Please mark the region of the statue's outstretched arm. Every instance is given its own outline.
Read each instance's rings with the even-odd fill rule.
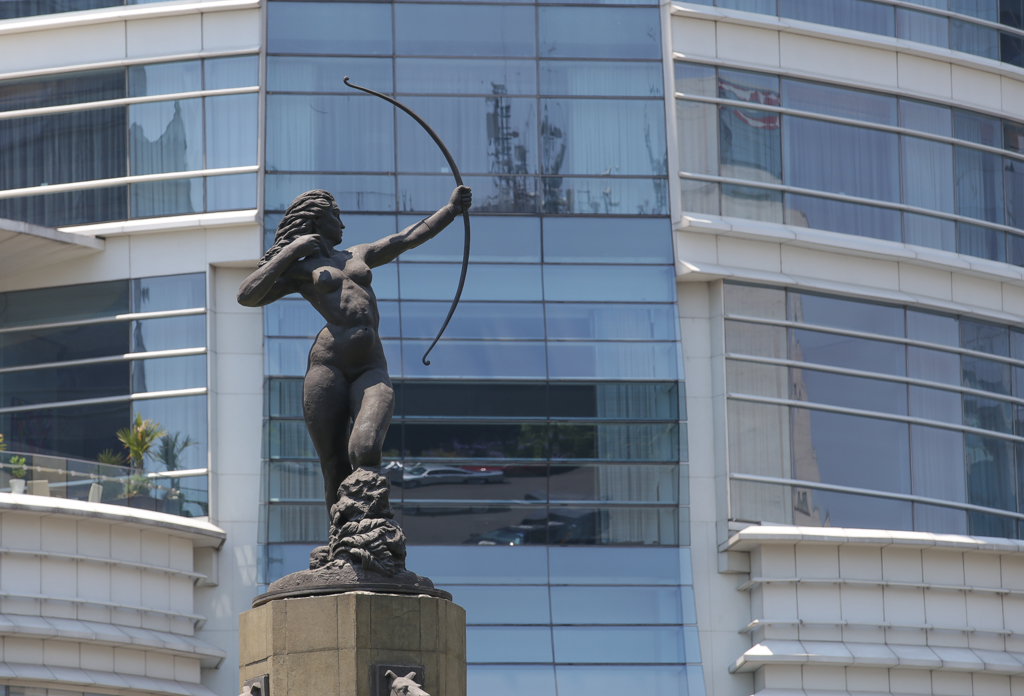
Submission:
[[[370,268],[386,264],[398,257],[401,253],[418,246],[434,237],[471,206],[472,200],[471,190],[465,186],[458,186],[453,192],[449,203],[430,216],[396,234],[366,245],[365,259]]]

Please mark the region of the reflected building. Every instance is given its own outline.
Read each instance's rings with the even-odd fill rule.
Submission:
[[[253,311],[233,298],[296,193],[318,187],[336,194],[350,246],[396,233],[437,209],[455,186],[445,160],[419,126],[385,102],[345,87],[343,76],[406,102],[441,134],[474,193],[472,258],[462,303],[426,367],[420,359],[446,315],[458,278],[464,240],[458,225],[374,272],[381,336],[396,392],[396,412],[383,449],[395,509],[410,541],[409,566],[453,593],[468,611],[470,693],[500,696],[1012,694],[1024,688],[1024,546],[1024,148],[1024,15],[1020,0],[691,0],[687,2],[319,2],[127,3],[111,0],[3,0],[0,7],[0,310],[0,567],[2,663],[0,686],[9,695],[237,694],[237,615],[273,580],[305,566],[326,525],[317,460],[301,416],[301,385],[309,347],[324,321],[299,297]],[[139,414],[165,431],[141,472],[126,469],[116,432]]]

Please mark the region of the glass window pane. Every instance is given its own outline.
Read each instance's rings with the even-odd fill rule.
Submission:
[[[779,358],[785,359],[787,355],[787,330],[783,327],[777,327],[733,321],[725,321],[725,334],[726,350],[731,353]]]
[[[360,211],[379,212],[394,211],[396,207],[395,196],[395,176],[299,174],[295,175],[279,175],[267,174],[266,179],[265,206],[267,210],[275,210],[284,211],[298,193],[318,188],[332,191],[340,210],[346,213]],[[268,149],[274,142],[273,138],[268,138]]]
[[[551,466],[549,470],[549,497],[552,502],[605,501],[678,503],[680,498],[679,491],[679,467],[675,465],[662,466],[649,464],[637,465],[609,465]],[[598,621],[594,623],[618,623],[611,621]]]
[[[961,222],[957,223],[958,241],[957,251],[962,254],[1003,262],[1006,260],[1006,234],[1001,231]]]
[[[377,55],[391,54],[392,50],[391,5],[364,3],[270,2],[268,6],[268,48],[270,52],[317,54],[347,53]]]
[[[611,461],[678,461],[679,447],[679,435],[678,424],[557,423],[552,425],[550,458],[560,460],[585,459]]]
[[[1024,162],[1004,158],[1004,182],[1006,206],[1006,217],[1005,224],[1022,229],[1024,229]]]
[[[944,48],[949,48],[949,22],[948,18],[938,15],[901,8],[897,8],[897,38]]]
[[[1011,391],[1011,369],[1008,364],[969,355],[961,356],[963,375],[963,384],[968,387],[996,393],[1009,395]]]
[[[782,223],[784,219],[782,201],[782,192],[757,187],[741,186],[729,184],[722,184],[722,215],[776,223]]]
[[[788,108],[892,126],[897,125],[897,101],[895,97],[857,90],[791,79],[782,78],[782,105]]]
[[[472,234],[472,259],[476,262],[537,262],[541,261],[540,221],[536,218],[488,216],[473,217]],[[462,261],[464,249],[464,236],[461,224],[456,224],[424,245],[405,251],[401,257],[402,261]],[[422,217],[403,215],[398,218],[398,227],[402,229],[420,222]],[[474,200],[478,193],[474,189]],[[346,221],[346,235],[348,226]]]
[[[117,67],[108,69],[67,73],[11,80],[4,80],[0,86],[0,111],[9,111],[123,98],[125,94],[125,77],[123,68]],[[6,18],[1,7],[0,17]]]
[[[620,266],[616,267],[602,266],[544,265],[543,269],[544,275],[544,297],[549,301],[588,302],[598,301],[627,302],[673,302],[675,298],[675,279],[674,268],[667,266]]]
[[[402,341],[404,373],[405,377],[510,378],[546,378],[544,342],[510,341],[463,341],[446,339],[441,341],[429,356],[430,366],[423,365],[421,358],[430,345],[430,341]]]
[[[162,471],[204,468],[208,466],[207,441],[207,397],[202,395],[162,399],[149,399],[133,401],[132,411],[158,423],[166,434],[157,441],[147,465],[147,470]]]
[[[892,241],[901,241],[900,211],[858,204],[827,200],[822,198],[790,194],[785,194],[785,220],[787,224]],[[892,183],[898,186],[895,178]]]
[[[962,318],[960,322],[960,343],[961,347],[971,350],[1007,357],[1010,355],[1010,337],[1008,328],[1004,326]]]
[[[663,77],[660,63],[577,61],[540,61],[540,91],[542,95],[565,96],[616,96],[661,97],[663,92]]]
[[[202,387],[206,387],[206,355],[138,360],[132,361],[132,393],[157,392]]]
[[[911,244],[953,252],[957,252],[956,231],[956,225],[955,221],[904,212],[903,218],[904,226],[904,234],[903,239],[906,244]]]
[[[6,333],[0,333],[0,367],[6,368],[28,365],[94,358],[129,353],[129,324],[125,322],[112,322],[65,328],[32,330]]]
[[[906,374],[906,359],[905,348],[899,344],[855,338],[804,330],[791,330],[790,357],[794,360],[900,376]]]
[[[659,59],[661,53],[658,11],[654,8],[601,8],[541,7],[539,11],[539,52],[542,57],[588,57],[608,59],[623,58]]]
[[[401,487],[401,493],[395,493],[396,498],[400,495],[404,503],[440,501],[445,504],[454,501],[513,501],[537,503],[546,501],[547,467],[543,464],[521,464],[506,466],[489,459],[485,465],[453,466],[443,463],[423,463],[407,462],[400,476],[392,475],[393,485]],[[537,623],[536,620],[510,623]]]
[[[784,139],[783,159],[787,184],[800,187],[899,203],[899,153],[896,134],[796,117],[785,117],[784,122]],[[834,167],[833,162],[845,162],[843,167]]]
[[[498,627],[474,627],[467,627],[467,660],[473,662],[502,663],[533,662],[552,662],[551,628],[546,627],[542,628]]]
[[[653,694],[660,696],[697,696],[703,693],[704,678],[699,674],[700,666],[595,666],[589,667],[579,666],[557,665],[558,696],[613,696],[624,693]]]
[[[1014,433],[1012,406],[1007,402],[981,397],[971,394],[963,394],[963,424],[973,427],[1010,434]]]
[[[997,0],[950,0],[950,5],[949,9],[954,12],[993,22],[999,21],[998,13]]]
[[[899,104],[900,125],[905,128],[911,129],[942,136],[952,137],[952,123],[951,108],[940,105],[901,98]]]
[[[379,142],[364,135],[372,129],[383,129],[390,132],[393,127],[394,108],[382,100],[363,96],[319,96],[271,95],[267,97],[268,124],[279,124],[269,129],[267,140],[267,165],[269,170],[316,171],[372,171],[389,172],[394,170],[394,142],[390,137]],[[293,196],[300,192],[297,188]]]
[[[470,264],[463,295],[464,300],[537,301],[542,299],[540,266],[523,264]],[[458,281],[460,268],[457,264],[409,264],[401,264],[402,300],[450,300],[454,295]]]
[[[968,502],[977,505],[1014,511],[1016,507],[1013,443],[1007,440],[970,434],[964,434],[967,465],[967,480]],[[998,531],[1001,524],[997,519],[990,527],[991,531]],[[971,534],[976,534],[980,531],[972,524]],[[996,536],[1008,536],[1004,533],[989,534]]]
[[[674,65],[675,92],[697,96],[714,97],[718,94],[716,67],[676,61]]]
[[[950,19],[951,33],[951,47],[954,50],[994,60],[999,60],[999,32],[995,29],[959,19]]]
[[[473,189],[473,212],[478,213],[537,213],[540,202],[537,189],[537,178],[533,176],[481,176],[468,175],[464,177],[464,184]],[[399,209],[404,212],[432,213],[441,205],[447,202],[453,187],[451,174],[432,175],[403,175],[398,178],[398,189]]]
[[[786,320],[786,295],[783,289],[726,282],[723,287],[724,305],[726,313],[780,320]]]
[[[418,504],[402,504],[401,513],[404,520],[400,525],[405,529],[411,544],[426,545],[523,546],[547,544],[548,528],[546,508],[542,506],[477,505],[459,507],[446,503],[430,505]]]
[[[183,93],[202,90],[201,61],[195,60],[176,62],[128,66],[128,96],[135,97]]]
[[[717,96],[722,98],[772,106],[780,106],[779,83],[779,76],[760,73],[720,68],[717,86]]]
[[[954,213],[953,148],[950,144],[906,136],[900,138],[903,172],[903,202],[908,205],[949,213]]]
[[[549,378],[553,379],[564,378],[627,379],[678,379],[678,352],[676,343],[644,343],[634,342],[624,343],[602,342],[598,343],[554,342],[547,345]]]
[[[888,36],[894,36],[894,12],[891,6],[863,0],[834,0],[825,4],[818,0],[779,0],[779,13],[781,17],[795,19],[859,31]]]
[[[493,338],[544,339],[544,312],[542,304],[512,303],[482,303],[462,302],[444,333],[447,338]],[[406,302],[402,303],[401,319],[403,337],[411,338],[433,339],[444,320],[450,307],[450,302]]]
[[[128,373],[128,363],[119,362],[56,368],[29,370],[0,374],[0,402],[6,407],[123,395],[129,394]]]
[[[665,179],[620,178],[595,176],[586,178],[554,177],[542,177],[543,212],[550,214],[611,215],[622,214],[668,216],[668,202],[667,183]]]
[[[0,414],[0,429],[5,435],[10,450],[62,456],[78,457],[94,461],[98,453],[106,449],[121,451],[123,447],[114,434],[131,421],[130,404],[125,401],[117,403],[25,411]],[[122,363],[120,379],[127,385],[127,371]]]
[[[957,109],[953,109],[954,123],[954,137],[971,142],[992,147],[1002,147],[1002,125],[1000,119],[973,112]]]
[[[1003,147],[1014,152],[1024,152],[1024,125],[1015,123],[1008,121],[1003,121]]]
[[[201,213],[204,209],[204,180],[201,176],[191,178],[135,183],[130,186],[131,217],[136,218]]]
[[[459,605],[465,607],[467,624],[549,624],[551,620],[550,602],[547,588],[509,585],[481,586],[464,585],[450,586],[443,587],[458,598]]]
[[[439,133],[450,149],[462,172],[513,175],[537,173],[536,134],[536,102],[532,99],[506,97],[499,94],[492,97],[409,98],[403,101],[430,123],[435,123]],[[398,123],[398,167],[400,172],[449,173],[448,165],[441,152],[425,130],[411,119],[402,117]],[[376,142],[371,142],[367,147],[377,147]]]
[[[181,309],[204,308],[206,304],[206,277],[205,273],[159,276],[132,280],[132,312],[154,312]]]
[[[457,94],[532,95],[537,93],[537,74],[535,61],[510,59],[504,60],[425,58],[398,58],[395,65],[396,90],[403,93],[422,94]]]
[[[791,399],[855,409],[889,413],[897,415],[907,415],[907,387],[904,383],[869,379],[812,370],[793,368],[791,372]]]
[[[440,586],[460,583],[487,584],[546,584],[548,572],[547,550],[543,548],[467,546],[425,548],[409,546],[407,563],[409,567],[415,567],[428,575]]]
[[[0,218],[14,219],[45,226],[56,227],[87,224],[127,219],[128,185],[114,187],[12,198],[0,200]],[[120,176],[124,175],[123,132],[119,143],[114,143],[112,147],[121,148]]]
[[[907,359],[909,367],[908,376],[951,385],[960,386],[961,380],[960,356],[955,353],[932,350],[910,346],[907,350]]]
[[[257,128],[258,94],[242,94],[205,98],[206,120],[206,165],[208,169],[249,165],[257,165]]]
[[[492,665],[470,665],[468,669],[467,684],[469,693],[484,694],[491,696],[519,696],[523,694],[530,694],[534,696],[555,696],[555,686],[554,667],[550,665],[524,665],[513,667],[507,667]]]
[[[958,425],[962,424],[964,416],[961,394],[956,392],[915,386],[909,386],[910,402],[909,416]]]
[[[632,100],[546,99],[541,102],[541,131],[542,165],[544,174],[623,175],[665,175],[667,171],[664,125],[664,103],[660,101]],[[594,133],[600,133],[601,137],[594,138]],[[618,211],[629,214],[629,210]]]
[[[399,4],[394,6],[395,20],[396,53],[403,55],[448,55],[514,57],[532,57],[536,55],[536,36],[534,8],[510,6]],[[460,40],[453,43],[448,36],[453,26],[460,26]],[[384,20],[384,27],[389,27],[388,21]]]
[[[127,313],[129,305],[129,286],[126,280],[56,287],[11,292],[0,294],[0,327],[5,328],[90,319]]]
[[[675,384],[651,384],[635,383],[613,384],[585,384],[551,383],[548,387],[549,415],[554,418],[595,418],[625,420],[678,420],[679,395]]]
[[[789,291],[789,319],[798,322],[897,337],[905,336],[904,317],[904,309],[900,307],[812,294]]]
[[[677,129],[680,171],[692,174],[703,174],[718,175],[719,167],[718,109],[715,105],[681,100],[677,100],[676,107]]]
[[[551,587],[551,601],[552,621],[557,624],[679,624],[683,622],[681,598],[678,588],[642,587],[621,588],[607,587]]]
[[[679,663],[688,661],[681,627],[606,627],[602,626],[576,627],[554,626],[555,655],[559,662],[576,663],[633,662],[660,663]],[[696,656],[690,656],[691,660],[696,661]]]
[[[733,9],[762,14],[777,15],[777,0],[717,0],[717,6],[724,8]]]
[[[271,92],[320,92],[352,94],[352,89],[343,83],[344,76],[351,75],[357,84],[371,85],[374,89],[388,93],[393,92],[393,75],[392,60],[388,58],[287,56],[269,56],[267,60],[267,89]]]
[[[719,185],[715,183],[694,180],[684,179],[680,181],[682,207],[685,212],[690,213],[714,215],[720,214],[719,195]],[[713,145],[717,141],[711,141]]]
[[[782,156],[780,123],[781,117],[775,113],[724,106],[719,107],[720,126],[721,172],[723,176],[778,184],[782,182]]]
[[[500,383],[492,381],[486,384],[478,384],[463,382],[412,382],[404,384],[402,390],[402,402],[398,412],[406,416],[462,416],[504,418],[512,417],[529,418],[545,417],[547,413],[545,406],[545,388],[543,384],[514,383]]]
[[[206,346],[206,315],[201,315],[150,319],[131,322],[132,336],[132,352],[140,352],[179,349],[185,348],[200,347]]]
[[[248,56],[237,56],[224,58],[208,59],[204,61],[204,89],[209,90],[254,86],[258,85],[258,78],[259,60],[257,54]]]
[[[606,263],[671,263],[673,259],[671,233],[666,220],[637,219],[600,219],[547,218],[544,223],[544,261],[549,262]],[[628,239],[628,244],[622,245],[623,238]]]
[[[591,339],[606,340],[623,339],[676,340],[678,336],[677,317],[674,305],[648,305],[562,304],[548,304],[545,309],[548,339]]]
[[[548,549],[550,566],[550,584],[556,585],[677,585],[693,581],[681,576],[682,549],[606,548],[576,548],[552,547]]]
[[[206,186],[207,212],[213,212],[231,210],[250,210],[255,208],[257,203],[257,174],[253,172],[248,174],[240,174],[210,177],[205,178]]]
[[[923,341],[954,347],[959,347],[960,343],[959,324],[955,316],[944,315],[907,309],[907,337],[914,340]]]
[[[913,526],[913,511],[911,503],[897,500],[891,500],[858,495],[793,487],[793,524],[812,526],[837,526],[873,529],[911,530]]]

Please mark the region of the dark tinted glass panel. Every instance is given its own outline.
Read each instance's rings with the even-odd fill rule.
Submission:
[[[832,201],[814,197],[791,194],[785,194],[785,222],[788,224],[893,241],[901,241],[900,211],[850,203]],[[897,179],[889,182],[896,183]]]
[[[1016,507],[1015,493],[1014,450],[1012,442],[992,437],[986,437],[967,433],[965,437],[965,447],[966,451],[968,502],[977,505],[1015,511]],[[979,533],[972,528],[971,534]]]
[[[508,384],[496,383],[478,384],[405,382],[403,386],[404,408],[400,411],[396,410],[396,415],[411,416],[466,416],[489,417],[543,417],[547,416],[545,386],[541,384]]]
[[[110,69],[3,81],[0,85],[0,111],[9,111],[124,98],[125,94],[125,75],[123,67]],[[0,7],[0,19],[6,18],[4,10],[18,3],[14,2],[1,2]]]
[[[206,286],[204,273],[152,277],[132,280],[133,312],[152,312],[205,307]]]
[[[678,346],[672,343],[606,342],[560,342],[548,344],[548,371],[550,379],[569,378],[668,380],[678,378]]]
[[[0,327],[6,328],[18,326],[90,319],[126,313],[129,307],[129,285],[126,280],[90,284],[11,292],[0,295]]]
[[[203,104],[201,99],[189,99],[170,102],[158,102],[129,105],[129,133],[131,160],[130,170],[133,175],[161,173],[203,169]]]
[[[460,308],[445,331],[445,335],[450,338],[499,338],[544,339],[544,309],[541,303],[503,303],[499,305],[488,303],[461,303]],[[402,306],[402,335],[407,338],[433,338],[446,317],[451,303],[419,302],[404,302]]]
[[[1007,395],[1011,394],[1011,368],[1009,364],[968,355],[961,356],[963,371],[963,385],[972,388]]]
[[[414,505],[404,504],[401,508],[403,529],[408,529],[407,536],[410,544],[423,545],[445,545],[508,546],[543,545],[548,543],[548,519],[546,507],[517,505],[475,505],[468,507],[433,505]]]
[[[699,2],[695,4],[715,4],[720,7],[764,14],[774,15],[777,14],[777,0],[718,0],[714,3],[710,2],[705,3]]]
[[[65,328],[4,333],[0,334],[0,367],[11,367],[24,365],[75,360],[122,354],[129,352],[129,322],[112,322]]]
[[[887,36],[894,36],[895,21],[893,8],[888,5],[860,0],[834,0],[824,3],[819,0],[779,0],[779,15],[784,17]]]
[[[272,170],[297,171],[374,171],[385,172],[394,170],[394,145],[390,137],[385,141],[364,137],[368,130],[382,128],[390,132],[395,109],[383,100],[360,96],[321,96],[269,95],[267,99],[267,122],[270,126],[267,136],[267,167]],[[345,123],[345,128],[338,128],[339,119]],[[298,123],[305,124],[301,129],[293,126]]]
[[[130,186],[131,218],[139,218],[196,213],[204,211],[204,192],[203,177],[137,183]],[[150,161],[160,165],[160,157]]]
[[[1002,147],[1002,124],[999,119],[972,112],[954,109],[953,113],[954,121],[954,137],[971,142],[992,147]]]
[[[670,504],[679,503],[679,485],[678,466],[645,465],[607,465],[551,466],[550,471],[549,495],[551,501],[563,502],[572,501],[656,502]]]
[[[511,458],[520,459],[543,458],[547,456],[547,424],[485,424],[463,423],[432,423],[428,424],[406,423],[405,428],[404,456],[409,457],[491,459]]]
[[[206,346],[206,315],[201,315],[180,317],[172,317],[144,320],[132,322],[132,352],[154,351],[201,347]]]
[[[346,53],[378,55],[391,53],[391,5],[365,3],[313,3],[271,2],[268,7],[268,49],[273,52],[316,54]]]
[[[376,89],[390,93],[392,89],[393,73],[391,58],[290,56],[270,56],[267,60],[267,89],[271,92],[321,92],[351,94],[351,89],[344,84],[343,79],[345,75],[358,75],[360,84],[374,85]]]
[[[592,339],[603,340],[626,339],[675,340],[678,335],[676,314],[672,305],[640,305],[548,304],[545,308],[548,339]]]
[[[899,150],[895,134],[875,130],[788,116],[784,121],[784,136],[783,163],[786,173],[786,183],[795,186],[866,198],[896,202],[900,200],[900,174]],[[843,167],[833,167],[832,162],[842,161],[847,164]]]
[[[795,292],[791,291],[789,295],[789,320],[798,322],[863,332],[899,337],[905,336],[903,307],[898,307]]]
[[[942,136],[950,137],[952,133],[951,114],[949,107],[906,99],[899,99],[900,124],[902,127]]]
[[[122,5],[124,0],[7,0],[0,3],[0,19],[4,19],[83,10]]]
[[[897,125],[897,101],[894,97],[839,87],[791,79],[782,79],[782,105],[788,108],[893,126]]]
[[[395,210],[395,180],[394,176],[301,174],[295,175],[273,175],[267,174],[266,179],[265,207],[270,210],[285,210],[294,199],[297,192],[320,188],[333,192],[340,209],[347,212],[382,212]]]
[[[544,258],[545,262],[608,263],[670,263],[672,259],[672,243],[668,221],[644,219],[590,219],[550,218],[544,221]]]
[[[0,403],[4,407],[9,407],[129,394],[129,364],[122,362],[47,369],[31,370],[0,374]]]
[[[543,212],[550,214],[611,215],[668,215],[668,204],[667,181],[663,179],[621,178],[597,176],[586,178],[554,177],[546,176],[541,179],[543,198]],[[652,161],[652,166],[661,166]],[[655,152],[653,142],[651,152]]]
[[[438,132],[451,150],[460,170],[469,173],[489,173],[511,175],[537,173],[536,134],[536,102],[531,99],[505,97],[500,94],[492,97],[409,98],[403,101],[430,123],[437,123]],[[403,118],[398,123],[398,171],[430,173],[447,171],[444,157],[424,129],[411,119]],[[367,147],[379,147],[375,142]]]
[[[551,427],[551,443],[550,454],[553,459],[600,459],[612,461],[679,461],[679,432],[677,424],[629,424],[553,423]]]
[[[546,99],[541,102],[542,167],[545,174],[612,175],[665,175],[667,168],[664,128],[664,105],[662,101],[620,100]],[[600,132],[601,138],[592,137]]]
[[[550,383],[548,389],[550,416],[554,418],[603,418],[625,420],[677,420],[679,399],[677,384],[672,383],[630,384],[578,384]]]
[[[609,59],[618,58],[637,58],[658,59],[661,53],[659,20],[657,10],[644,8],[580,8],[548,7],[539,9],[540,56],[545,57],[589,57]]]
[[[124,449],[115,436],[116,431],[129,423],[131,416],[129,402],[29,411],[0,414],[0,429],[4,434],[10,450],[75,457],[93,460],[99,452],[107,449],[118,451]]]
[[[451,94],[468,93],[472,94],[517,95],[531,95],[537,93],[536,63],[528,60],[474,60],[431,58],[405,59],[399,58],[395,66],[397,88],[399,92],[427,94],[436,93]]]
[[[1014,434],[1012,407],[1010,403],[969,394],[963,394],[963,424],[973,427],[1010,434]]]
[[[1006,217],[1005,224],[1019,228],[1024,229],[1024,162],[1004,158],[1004,180],[1006,207]],[[1015,262],[1011,258],[1011,263]]]
[[[395,21],[396,53],[403,55],[415,55],[521,57],[534,57],[536,50],[536,34],[534,8],[506,6],[409,5],[399,4],[395,6]],[[458,42],[452,42],[448,36],[451,26],[458,26],[464,31]]]
[[[126,111],[125,107],[117,107],[12,119],[0,121],[0,188],[8,189],[119,177],[127,173],[125,145]],[[73,151],[77,156],[66,156]]]
[[[1021,0],[999,0],[999,22],[1004,25],[1019,29],[1024,28],[1024,9]]]
[[[804,330],[792,330],[790,334],[790,359],[861,370],[903,376],[906,372],[906,356],[904,347],[899,344],[855,338]]]
[[[136,97],[183,93],[202,90],[201,61],[195,60],[144,65],[129,66],[128,73],[129,96]]]
[[[907,415],[907,387],[902,383],[868,379],[811,370],[791,369],[791,398],[842,407],[903,415]]]
[[[872,529],[913,530],[913,515],[912,504],[908,502],[818,490],[795,488],[793,492],[793,523],[808,526],[840,526]]]
[[[1003,121],[1003,148],[1016,152],[1024,152],[1024,125],[1014,123],[1007,121]]]
[[[911,339],[955,347],[960,346],[959,322],[955,316],[944,315],[907,309],[907,337]]]
[[[961,347],[971,350],[1007,357],[1010,355],[1010,334],[1008,328],[1004,326],[975,321],[964,318],[960,320],[960,343]]]
[[[479,213],[537,213],[540,205],[537,179],[533,176],[481,176],[467,175],[464,179],[465,184],[473,189],[473,209]],[[438,206],[447,201],[452,189],[452,179],[450,174],[436,175],[402,175],[398,181],[399,209],[403,212],[420,212],[425,214],[434,212]]]
[[[662,70],[659,63],[636,63],[585,61],[542,61],[540,69],[540,92],[545,95],[560,96],[616,96],[659,97],[663,94]]]
[[[675,300],[674,269],[669,266],[605,266],[545,265],[544,270],[544,294],[547,301],[591,302],[598,301],[641,302],[671,302]]]
[[[953,12],[964,14],[968,16],[993,22],[999,22],[999,13],[998,8],[999,0],[950,0],[949,9]]]
[[[1024,67],[1024,37],[1004,32],[1000,32],[1000,61],[1019,67]]]
[[[494,462],[478,463],[461,467],[444,465],[407,462],[400,476],[394,476],[392,480],[393,489],[392,500],[417,501],[479,501],[510,500],[544,502],[547,498],[547,467],[543,464],[527,464],[508,466],[493,466]]]
[[[127,186],[105,188],[0,200],[0,218],[14,219],[45,226],[57,227],[126,219],[128,215],[127,202]]]
[[[1006,260],[1006,236],[1004,232],[985,227],[963,223],[957,223],[958,239],[957,251],[962,254],[1003,262]]]

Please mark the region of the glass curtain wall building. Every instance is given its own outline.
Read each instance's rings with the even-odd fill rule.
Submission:
[[[474,194],[472,255],[466,287],[453,321],[425,367],[420,359],[443,320],[456,286],[464,241],[457,222],[437,238],[373,272],[383,341],[398,403],[383,453],[393,482],[393,503],[411,544],[409,565],[464,598],[468,610],[470,682],[473,693],[554,694],[601,683],[668,693],[702,692],[690,576],[679,571],[689,540],[686,511],[686,414],[679,348],[669,202],[660,16],[656,7],[535,4],[269,3],[267,36],[266,247],[285,208],[300,191],[321,187],[335,194],[346,225],[344,246],[373,241],[411,225],[446,202],[454,184],[442,155],[418,125],[382,100],[353,92],[341,78],[394,95],[426,118],[445,140]],[[302,420],[300,396],[308,349],[324,320],[302,299],[285,299],[265,308],[266,433],[259,583],[267,583],[305,566],[327,523],[317,461]],[[605,574],[603,567],[646,569]]]

